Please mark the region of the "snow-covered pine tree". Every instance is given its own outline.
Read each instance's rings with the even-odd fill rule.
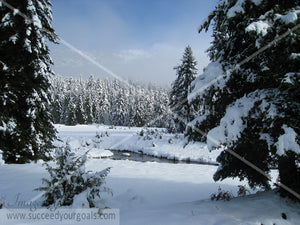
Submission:
[[[74,125],[78,124],[78,122],[76,116],[76,97],[78,97],[73,94],[75,93],[69,92],[65,99],[65,119],[64,123],[67,125]]]
[[[299,175],[299,159],[300,149],[299,145],[300,117],[299,86],[300,30],[294,28],[299,22],[300,5],[299,1],[289,0],[276,1],[266,0],[222,0],[210,14],[199,30],[207,30],[212,23],[214,41],[212,47],[208,50],[212,63],[207,67],[206,71],[193,82],[193,90],[189,95],[189,102],[198,102],[198,108],[204,108],[206,103],[210,101],[216,105],[215,117],[210,113],[206,115],[201,114],[192,122],[199,128],[208,125],[207,141],[210,149],[224,145],[226,147],[217,160],[221,164],[214,176],[215,181],[229,177],[238,177],[242,180],[247,179],[251,187],[262,186],[268,189],[269,185],[267,178],[235,157],[226,150],[230,149],[255,165],[267,174],[270,168],[279,164],[279,178],[283,183],[300,194]],[[250,59],[238,67],[234,67],[264,46],[270,44],[269,48]],[[217,77],[218,81],[201,93],[196,92]],[[274,42],[279,36],[287,32],[284,38]],[[217,118],[216,122],[211,122],[210,118]],[[293,179],[288,178],[290,174],[294,175]],[[283,188],[281,193],[286,194]]]
[[[155,121],[151,126],[165,127],[170,114],[168,103],[168,89],[152,85],[142,84],[135,81],[130,81],[131,87],[121,82],[108,79],[102,80],[99,79],[95,80],[91,75],[88,80],[72,78],[65,78],[57,76],[50,79],[52,86],[52,90],[50,94],[53,103],[51,109],[55,122],[70,125],[74,125],[80,123],[88,124],[93,123],[102,123],[108,125],[137,126],[142,126],[160,115],[161,119]]]
[[[171,115],[171,113],[168,106],[168,97],[167,93],[162,92],[164,91],[159,90],[154,94],[154,98],[153,103],[154,101],[154,106],[153,106],[155,114],[153,115],[152,116],[151,120],[156,120],[156,122],[152,125],[150,126],[162,127],[166,127],[166,124],[169,119],[170,119]],[[162,116],[158,119],[157,120],[157,115],[158,115]]]
[[[187,100],[187,97],[190,90],[190,85],[195,78],[197,73],[197,69],[196,67],[197,63],[193,55],[191,47],[187,45],[180,65],[174,68],[176,70],[177,76],[176,80],[172,84],[171,90],[169,94],[169,105],[174,115],[174,119],[176,126],[176,132],[184,132],[186,127],[186,123],[191,120],[189,109],[190,107]],[[184,123],[182,119],[186,120]]]
[[[56,132],[50,118],[51,118],[48,107],[49,103],[47,95],[50,85],[48,79],[53,73],[50,68],[51,60],[49,56],[49,50],[46,44],[45,38],[52,42],[56,42],[53,28],[51,26],[52,15],[51,8],[51,4],[49,0],[24,0],[20,1],[12,0],[8,0],[0,3],[0,16],[1,20],[0,25],[0,72],[1,76],[0,83],[0,148],[3,152],[3,159],[8,163],[24,163],[32,160],[48,158],[48,153],[51,147]],[[6,2],[15,8],[15,10],[8,8]],[[28,18],[26,18],[17,13],[20,12]]]
[[[67,206],[72,204],[75,196],[84,192],[86,192],[86,199],[89,204],[89,207],[95,207],[95,201],[98,196],[100,199],[100,192],[104,190],[102,186],[105,182],[105,178],[108,174],[111,168],[107,168],[101,172],[97,172],[93,174],[88,171],[85,171],[85,164],[87,159],[86,154],[80,157],[76,156],[74,152],[72,152],[70,147],[67,143],[66,146],[60,147],[56,149],[55,154],[55,162],[57,167],[52,167],[52,165],[46,162],[46,169],[50,175],[50,179],[43,178],[42,181],[46,186],[35,189],[38,191],[44,191],[44,197],[43,206],[52,206],[56,207],[63,206]]]

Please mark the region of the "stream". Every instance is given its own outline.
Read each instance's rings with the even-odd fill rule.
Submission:
[[[216,163],[199,162],[195,161],[185,160],[169,159],[161,157],[159,157],[148,155],[142,153],[138,153],[129,151],[124,151],[108,149],[109,151],[113,152],[114,155],[110,157],[107,157],[113,160],[128,160],[140,162],[151,162],[164,163],[179,164],[177,163],[184,164],[198,164],[213,165],[218,166],[218,164]]]

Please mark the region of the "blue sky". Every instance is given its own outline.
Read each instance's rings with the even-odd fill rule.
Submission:
[[[208,62],[205,51],[209,46],[211,39],[209,34],[198,34],[197,30],[201,22],[216,5],[217,0],[98,0],[52,0],[54,21],[53,25],[58,35],[66,41],[87,54],[120,76],[166,84],[175,79],[175,72],[172,68],[180,63],[180,59],[186,46],[191,45],[198,63],[200,72]],[[77,76],[81,75],[85,77],[91,74],[100,77],[106,76],[106,74],[62,45],[58,46],[50,45],[55,65],[54,69],[58,74],[70,76]]]

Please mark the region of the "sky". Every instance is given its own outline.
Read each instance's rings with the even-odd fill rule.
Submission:
[[[174,67],[180,64],[185,47],[190,45],[198,63],[199,75],[209,62],[206,51],[211,41],[211,32],[198,34],[198,29],[201,23],[215,7],[217,0],[52,0],[53,8],[53,26],[59,37],[120,77],[153,82],[159,84],[170,84],[176,77]],[[92,74],[96,77],[103,78],[111,75],[87,60],[63,44],[56,45],[50,44],[51,57],[55,60],[53,69],[58,75],[67,76],[82,77],[86,78]]]

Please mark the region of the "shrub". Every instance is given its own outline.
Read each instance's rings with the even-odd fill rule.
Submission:
[[[214,200],[218,201],[221,200],[228,201],[232,199],[233,197],[233,195],[227,191],[222,191],[222,190],[219,186],[218,191],[218,193],[214,193],[210,196],[212,201]]]
[[[100,191],[105,191],[108,189],[103,189],[102,186],[105,182],[105,178],[109,172],[111,168],[107,168],[101,172],[97,172],[93,174],[88,171],[86,172],[84,167],[87,158],[86,155],[80,157],[76,157],[72,151],[68,143],[64,147],[60,147],[56,149],[55,155],[55,159],[56,167],[52,167],[49,163],[45,163],[46,169],[50,175],[50,179],[43,178],[42,181],[45,186],[34,190],[40,191],[44,191],[43,198],[44,196],[43,206],[52,206],[56,207],[63,206],[67,206],[72,204],[75,196],[83,192],[87,192],[87,200],[89,203],[89,207],[95,207],[95,201],[96,197],[100,197]]]

